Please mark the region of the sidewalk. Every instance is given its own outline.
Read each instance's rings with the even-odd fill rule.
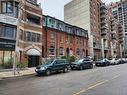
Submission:
[[[13,70],[12,69],[10,70],[3,70],[3,73],[1,70],[0,75],[0,80],[8,78],[12,78],[15,77],[28,75],[35,74],[35,67],[31,68],[27,68],[23,70],[20,70],[19,73],[16,71],[16,75],[13,74]]]

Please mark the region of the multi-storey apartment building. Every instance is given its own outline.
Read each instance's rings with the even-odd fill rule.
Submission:
[[[81,27],[88,30],[89,36],[89,46],[90,50],[89,55],[95,58],[96,59],[103,57],[110,57],[112,56],[111,51],[111,41],[112,41],[111,37],[110,20],[109,12],[107,6],[100,0],[74,0],[69,3],[65,5],[64,9],[65,15],[64,13],[65,21],[71,24],[73,24]]]
[[[121,25],[122,25],[124,33],[123,37],[124,39],[124,44],[123,45],[125,50],[126,48],[127,42],[126,44],[127,40],[127,35],[126,37],[127,33],[127,1],[125,0],[121,0],[118,2],[113,3],[110,5],[112,12],[112,13],[114,17],[114,18],[118,20],[118,23],[119,21]],[[122,39],[122,38],[121,37],[121,39]]]
[[[102,1],[98,0],[72,0],[72,1],[65,5],[64,8],[64,18],[65,22],[69,23],[70,24],[78,26],[84,29],[88,30],[89,40],[89,52],[90,50],[89,54],[90,56],[100,58],[102,55],[102,46],[100,41],[101,41],[100,24],[100,2]]]
[[[105,3],[101,2],[100,5],[100,28],[101,34],[102,40],[101,38],[102,44],[102,55],[103,59],[105,57],[111,57],[112,56],[111,53],[111,41],[112,43],[111,35],[110,20],[110,15],[111,15],[109,11],[108,10],[107,5],[106,7]]]
[[[68,56],[72,56],[72,55],[78,58],[80,58],[84,57],[88,55],[88,35],[87,30],[71,25],[64,22],[55,18],[48,16],[43,16],[43,39],[42,43],[43,47],[43,51],[44,51],[42,55],[46,57],[46,56],[49,57],[55,57]]]
[[[41,9],[39,4],[37,4],[37,0],[0,0],[0,55],[1,63],[5,64],[4,63],[4,62],[11,58],[14,58],[14,54],[16,53],[17,59],[17,61],[21,63],[24,62],[28,62],[28,67],[30,67],[37,66],[40,62],[41,61],[40,59],[42,55],[42,16],[42,9]],[[14,52],[15,51],[17,52]]]

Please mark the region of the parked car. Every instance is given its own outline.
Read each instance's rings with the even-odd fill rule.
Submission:
[[[118,64],[123,64],[127,62],[123,59],[121,58],[120,58],[118,60]]]
[[[117,58],[111,58],[113,59],[109,59],[111,65],[117,65],[119,63],[119,59]]]
[[[77,69],[82,70],[88,68],[93,68],[93,61],[89,58],[82,58],[84,59],[77,60],[71,64],[71,69],[74,70],[72,69]]]
[[[67,61],[66,59],[53,59],[55,60],[51,60],[42,65],[36,67],[35,72],[39,75],[40,75],[44,74],[49,75],[54,72],[58,72],[62,71],[66,73],[66,71],[67,73],[70,68],[70,65]]]
[[[122,60],[125,62],[123,63],[127,63],[127,58],[122,58]]]
[[[98,66],[106,66],[110,65],[110,61],[108,59],[104,58],[105,59],[100,59],[95,62],[95,65]]]

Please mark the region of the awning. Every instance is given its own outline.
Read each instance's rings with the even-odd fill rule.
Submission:
[[[41,54],[38,50],[34,49],[29,49],[26,54],[29,55],[36,56],[40,56]]]

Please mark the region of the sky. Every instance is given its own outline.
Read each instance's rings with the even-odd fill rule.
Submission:
[[[43,14],[45,15],[49,15],[56,18],[61,19],[59,20],[64,20],[64,5],[72,0],[38,0],[39,4],[40,2],[43,10]],[[119,1],[117,0],[102,0],[103,2],[108,3],[116,1]]]

